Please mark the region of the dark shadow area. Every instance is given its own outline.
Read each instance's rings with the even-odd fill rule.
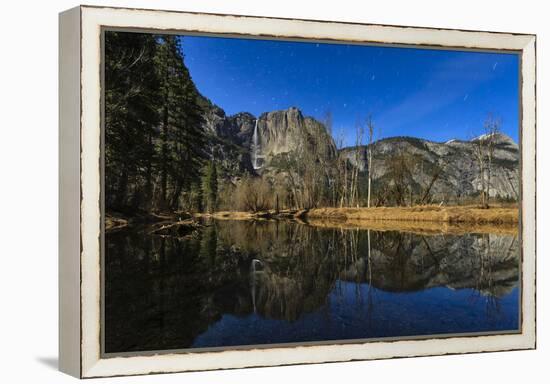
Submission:
[[[36,357],[36,360],[42,364],[52,369],[57,370],[58,370],[58,357]]]

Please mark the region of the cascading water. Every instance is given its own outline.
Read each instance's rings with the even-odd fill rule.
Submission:
[[[255,124],[254,130],[252,138],[252,164],[254,169],[256,170],[261,168],[261,166],[258,160],[263,158],[263,157],[260,153],[260,148],[259,144],[258,131],[257,132],[258,127],[258,123],[259,119],[256,119]]]

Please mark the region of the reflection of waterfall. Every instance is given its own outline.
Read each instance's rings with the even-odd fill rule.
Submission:
[[[263,265],[261,261],[257,259],[253,259],[251,263],[251,290],[252,298],[253,310],[255,314],[257,312],[256,303],[256,272],[261,272],[256,270],[256,265],[262,266]]]
[[[258,129],[258,123],[259,119],[256,119],[255,124],[252,140],[252,160],[253,168],[257,170],[261,168],[261,161],[258,160],[265,158],[264,157],[264,156],[260,154],[261,149],[260,148],[257,127]]]

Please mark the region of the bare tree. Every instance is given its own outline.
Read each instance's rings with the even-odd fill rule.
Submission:
[[[336,150],[333,156],[323,156],[319,159],[321,167],[324,173],[324,177],[326,182],[326,187],[325,191],[328,195],[326,196],[328,205],[337,206],[337,187],[338,183],[337,179],[338,175],[335,171],[337,171],[338,159],[338,147],[335,141]],[[332,138],[333,126],[333,116],[331,110],[327,109],[324,114],[322,122],[330,138]]]
[[[350,206],[358,205],[359,196],[358,195],[358,183],[360,164],[363,159],[362,156],[363,151],[362,151],[364,131],[365,131],[363,124],[359,121],[357,121],[356,126],[356,140],[354,154],[354,166],[352,171],[352,175],[350,189]]]
[[[426,187],[425,186],[424,191],[420,200],[420,204],[426,204],[430,198],[430,194],[431,190],[445,169],[447,165],[447,161],[445,160],[444,159],[441,165],[437,164],[435,166],[431,173],[432,173],[430,181]]]
[[[373,163],[374,139],[374,125],[371,114],[367,119],[368,141],[367,168],[368,172],[367,200],[367,207],[370,207],[371,195],[372,182],[372,178],[374,170]]]
[[[490,114],[486,120],[485,119],[484,125],[486,140],[487,169],[487,173],[486,194],[488,200],[490,196],[490,189],[492,185],[491,181],[494,152],[501,124],[500,119],[494,118]]]
[[[492,171],[494,152],[501,124],[500,119],[496,118],[489,114],[484,123],[484,134],[471,141],[474,147],[473,153],[477,163],[481,186],[480,197],[480,204],[482,208],[489,208],[489,202]]]
[[[319,152],[324,149],[323,145],[325,132],[319,130],[309,135],[296,150],[285,154],[279,160],[279,165],[285,172],[288,184],[293,197],[294,207],[301,209],[309,209],[319,206],[327,196],[330,196],[330,182],[331,178],[329,162],[329,158],[336,156],[332,153],[324,155]]]
[[[486,194],[485,196],[486,190],[486,181],[485,176],[486,172],[485,171],[486,167],[485,156],[485,151],[484,142],[482,138],[478,138],[472,141],[474,148],[473,152],[477,162],[478,166],[478,170],[480,181],[481,186],[480,197],[480,204],[482,208],[487,208]]]
[[[283,155],[282,169],[286,171],[285,172],[287,177],[287,183],[290,191],[289,196],[291,201],[290,206],[297,209],[303,207],[301,185],[303,184],[300,180],[298,173],[297,175],[298,164],[299,162],[296,157],[293,153],[287,153]]]
[[[411,153],[402,145],[399,145],[394,154],[386,157],[384,163],[384,167],[388,170],[387,174],[390,179],[390,182],[385,192],[387,196],[387,200],[393,199],[395,205],[400,206],[407,206],[407,197],[409,200],[409,206],[413,204],[413,172],[420,162],[419,156]]]
[[[339,197],[339,207],[341,208],[347,203],[348,181],[348,162],[344,152],[340,150],[343,148],[344,138],[344,133],[341,129],[336,143],[338,151],[338,155],[336,161],[336,165],[337,175],[335,189],[339,190],[338,191]]]
[[[242,210],[256,212],[270,209],[273,201],[272,196],[272,189],[270,183],[266,180],[259,177],[255,178],[245,177],[238,186],[236,190],[237,203]]]

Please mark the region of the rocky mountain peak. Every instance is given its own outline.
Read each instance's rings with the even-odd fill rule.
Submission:
[[[336,155],[336,147],[332,138],[322,123],[311,117],[304,116],[301,110],[296,107],[262,113],[258,118],[247,112],[242,112],[229,116],[220,108],[212,104],[204,113],[204,129],[214,137],[223,139],[224,144],[218,142],[218,147],[226,146],[230,143],[238,148],[241,153],[249,155],[237,157],[242,161],[251,164],[232,165],[232,168],[248,169],[252,167],[253,156],[261,157],[262,167],[269,167],[272,160],[280,154],[298,152],[305,150],[313,151],[318,157],[328,157]],[[218,149],[217,154],[228,153],[236,149],[228,147],[226,150]]]
[[[311,117],[304,116],[299,108],[291,107],[285,110],[274,111],[262,114],[259,118],[257,127],[258,133],[258,144],[261,152],[269,164],[269,159],[283,153],[297,152],[305,150],[315,151],[318,156],[327,157],[333,156],[336,152],[336,148],[335,143],[323,124]]]
[[[490,139],[497,145],[503,145],[516,146],[517,148],[517,143],[509,136],[503,133],[498,133],[488,134],[484,134],[477,137],[469,141],[473,142],[484,141]]]

